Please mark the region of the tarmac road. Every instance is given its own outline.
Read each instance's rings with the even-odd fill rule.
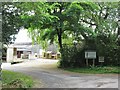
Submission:
[[[9,63],[3,63],[2,65],[2,69],[5,70],[9,70],[19,72],[21,72],[28,75],[32,76],[37,82],[35,86],[33,87],[38,88],[118,88],[118,75],[116,74],[83,74],[70,72],[66,71],[56,68],[56,62],[57,64],[58,60],[56,60],[40,59],[36,59],[38,60],[26,60],[25,62],[17,64],[12,65]]]

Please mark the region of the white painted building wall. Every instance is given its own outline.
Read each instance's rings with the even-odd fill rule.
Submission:
[[[11,47],[12,48],[7,48],[7,62],[12,62],[14,58],[13,57],[13,48]]]

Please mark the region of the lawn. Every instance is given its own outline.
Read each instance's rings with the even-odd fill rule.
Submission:
[[[106,66],[102,67],[96,67],[82,68],[64,68],[64,70],[71,71],[72,72],[83,73],[96,74],[120,74],[120,67],[115,67]]]
[[[31,88],[34,84],[33,79],[29,76],[19,73],[6,70],[3,70],[2,73],[2,84],[3,88]]]

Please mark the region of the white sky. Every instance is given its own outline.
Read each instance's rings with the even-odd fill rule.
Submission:
[[[14,43],[29,43],[33,41],[29,38],[27,31],[27,29],[21,28],[17,35],[16,34],[16,39]]]

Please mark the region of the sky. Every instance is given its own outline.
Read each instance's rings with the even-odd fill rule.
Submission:
[[[27,31],[27,29],[21,28],[17,35],[16,34],[16,39],[14,43],[27,43],[25,42],[29,43],[33,41],[29,38]]]

